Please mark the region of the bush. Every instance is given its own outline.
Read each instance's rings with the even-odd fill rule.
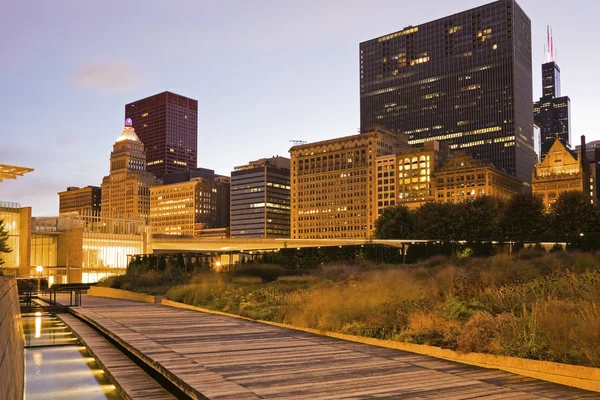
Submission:
[[[277,265],[269,264],[242,264],[234,266],[230,273],[233,276],[240,277],[238,276],[256,277],[262,279],[263,282],[271,282],[277,280],[277,278],[281,276],[287,275],[290,273],[285,269]]]
[[[555,252],[562,252],[564,250],[562,245],[558,243],[555,243],[551,249],[550,252],[554,253]]]

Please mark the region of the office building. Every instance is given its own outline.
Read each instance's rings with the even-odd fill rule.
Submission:
[[[165,174],[197,168],[198,101],[168,91],[129,103],[125,107],[125,117],[131,119],[135,130],[139,138],[144,145],[147,153],[147,171],[161,179]]]
[[[571,191],[578,191],[590,194],[591,200],[595,200],[595,180],[589,181],[594,177],[590,177],[585,146],[575,156],[573,153],[559,137],[556,137],[552,146],[542,161],[537,163],[532,178],[532,191],[534,195],[541,196],[545,205],[548,210],[557,200],[561,193]],[[581,141],[585,144],[585,140],[583,136]]]
[[[592,198],[592,202],[600,198],[600,187],[597,183],[600,176],[600,141],[595,141],[585,144],[584,150],[586,159],[588,163],[589,169],[589,185],[590,195]],[[576,152],[580,153],[582,149],[582,145],[577,145],[576,148]],[[585,138],[583,135],[583,142],[585,142]]]
[[[414,26],[360,43],[360,90],[361,132],[367,132],[369,126],[378,125],[408,135],[410,145],[422,146],[424,142],[433,140],[448,141],[452,150],[470,153],[475,159],[489,162],[528,183],[534,164],[533,136],[531,38],[531,22],[519,5],[513,0],[501,0],[430,22]]]
[[[146,158],[143,144],[137,136],[130,120],[126,120],[126,124],[121,134],[116,140],[110,158],[110,174],[104,177],[101,186],[102,195],[101,204],[101,217],[124,219],[141,218],[148,218],[150,207],[150,187],[158,185],[159,181],[150,173],[146,171]]]
[[[570,131],[571,133],[570,120],[570,100],[568,96],[561,96],[561,90],[560,69],[554,58],[553,38],[548,27],[548,42],[547,63],[542,65],[542,86],[543,94],[539,101],[534,102],[534,123],[540,129],[541,143],[541,160],[545,159],[557,136],[566,147],[570,148],[571,144]]]
[[[96,216],[100,216],[101,208],[101,188],[96,186],[89,186],[82,188],[70,186],[72,187],[67,187],[67,190],[58,193],[59,197],[59,214],[75,212],[81,215]]]
[[[290,238],[290,159],[278,156],[253,161],[246,165],[235,167],[231,174],[230,217],[231,222],[230,233],[232,238]]]
[[[170,183],[166,185],[150,188],[150,217],[151,231],[153,235],[202,236],[203,231],[219,228],[229,228],[229,220],[225,218],[229,215],[229,183],[226,177],[215,175],[213,170],[199,168],[194,170],[165,175],[164,181]]]
[[[446,202],[457,203],[483,196],[491,196],[507,203],[514,195],[521,193],[522,182],[512,175],[496,169],[492,164],[473,159],[469,154],[457,153],[436,171],[432,177],[435,183],[434,198],[439,202]]]
[[[375,127],[366,133],[291,147],[291,192],[292,196],[291,209],[291,237],[297,239],[362,238],[370,237],[377,214],[376,203],[378,194],[373,178],[377,166],[376,161],[378,157],[395,154],[401,150],[411,150],[407,135],[396,134],[379,127]]]
[[[449,147],[447,142],[430,141],[425,143],[422,149],[417,148],[403,151],[398,154],[384,156],[376,158],[376,173],[375,180],[377,189],[375,202],[378,216],[382,214],[385,207],[397,205],[404,205],[414,210],[427,202],[435,201],[435,183],[431,176],[447,161],[449,154]]]
[[[0,218],[3,222],[4,229],[7,233],[8,238],[6,244],[13,251],[6,253],[0,253],[0,257],[4,263],[0,266],[0,270],[4,275],[21,276],[29,272],[29,255],[31,220],[32,207],[23,207],[18,203],[0,201]]]

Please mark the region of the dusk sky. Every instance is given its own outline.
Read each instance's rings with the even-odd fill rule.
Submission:
[[[228,176],[233,167],[255,159],[277,155],[289,156],[290,139],[316,141],[357,133],[359,125],[359,42],[484,4],[486,0],[398,0],[360,1],[354,0],[282,1],[181,1],[39,1],[5,1],[0,14],[0,163],[31,167],[36,170],[17,180],[0,182],[0,200],[19,202],[24,206],[33,206],[33,215],[56,215],[58,211],[58,192],[69,186],[99,185],[109,170],[109,158],[113,143],[122,130],[125,103],[167,90],[198,100],[198,165]],[[519,2],[532,21],[534,100],[541,96],[540,74],[547,24],[552,25],[562,79],[562,94],[571,96],[573,141],[585,134],[589,141],[600,139],[596,117],[600,84],[596,70],[600,62],[598,49],[600,2],[588,0],[523,0]]]

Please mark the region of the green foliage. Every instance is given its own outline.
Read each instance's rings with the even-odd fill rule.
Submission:
[[[591,204],[588,196],[582,192],[570,191],[572,192],[564,192],[560,194],[555,204],[552,205],[550,216],[551,228],[555,235],[566,237],[569,235],[576,235],[582,232],[595,232],[600,222],[600,213],[597,205]]]
[[[0,267],[5,264],[2,257],[2,253],[8,253],[12,252],[12,249],[10,249],[7,243],[8,239],[8,233],[4,228],[4,222],[1,218],[0,221]]]
[[[501,223],[503,215],[502,207],[496,198],[489,196],[481,196],[469,201],[458,204],[459,209],[458,218],[455,224],[459,227],[458,231],[461,236],[459,240],[492,240],[501,237]]]
[[[562,252],[564,250],[562,245],[558,243],[555,243],[551,249],[550,252],[554,253],[557,252]]]
[[[375,237],[379,239],[405,239],[413,237],[415,230],[415,219],[413,213],[405,206],[393,206],[385,209],[380,217],[375,221]]]
[[[542,198],[531,194],[519,194],[514,196],[508,204],[502,218],[502,227],[503,235],[514,240],[525,240],[535,238],[545,233],[548,229],[548,222]]]
[[[268,264],[249,264],[243,265],[236,265],[229,273],[233,276],[242,276],[255,277],[259,278],[264,282],[271,282],[276,280],[281,276],[288,275],[289,271],[280,266],[276,265]]]
[[[418,208],[415,212],[417,231],[415,237],[418,239],[441,240],[447,241],[450,240],[456,240],[460,236],[459,227],[456,223],[458,216],[459,218],[458,207],[453,203],[445,203],[429,202]]]

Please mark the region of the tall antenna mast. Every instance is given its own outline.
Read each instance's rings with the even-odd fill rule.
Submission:
[[[551,62],[555,61],[555,56],[553,40],[553,36],[551,27],[547,24],[547,41],[546,54],[547,62]]]

